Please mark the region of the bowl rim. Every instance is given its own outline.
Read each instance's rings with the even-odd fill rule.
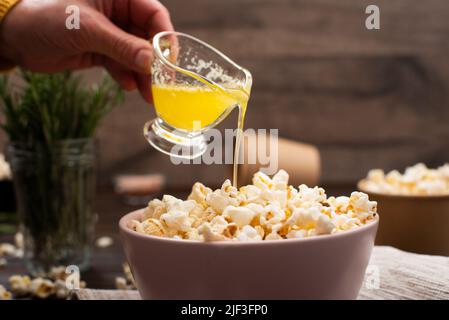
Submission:
[[[366,184],[366,179],[362,179],[357,182],[357,189],[362,192],[376,196],[389,198],[404,199],[410,199],[423,200],[428,199],[432,200],[439,199],[449,199],[449,193],[445,194],[431,194],[427,195],[413,194],[412,195],[402,194],[387,193],[372,191],[364,187],[365,182]]]
[[[177,239],[154,236],[140,233],[129,228],[127,224],[132,218],[142,214],[145,208],[143,208],[128,213],[121,217],[118,224],[120,231],[127,234],[132,237],[136,237],[145,240],[150,240],[163,243],[198,246],[215,246],[219,247],[238,246],[254,246],[258,247],[264,245],[279,245],[283,243],[288,244],[292,244],[298,242],[319,242],[346,237],[365,232],[373,228],[377,228],[379,223],[379,212],[375,215],[374,219],[362,226],[352,229],[332,234],[327,234],[304,238],[299,238],[276,240],[250,241],[202,241],[183,239]]]

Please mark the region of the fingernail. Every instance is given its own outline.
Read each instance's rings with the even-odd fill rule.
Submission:
[[[148,73],[148,75],[151,71],[152,57],[153,59],[152,51],[148,50],[144,49],[146,50],[140,50],[137,55],[135,59],[135,63],[138,69],[139,69],[144,73]]]

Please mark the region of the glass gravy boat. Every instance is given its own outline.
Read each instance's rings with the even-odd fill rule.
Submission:
[[[144,127],[144,134],[149,143],[156,149],[173,157],[192,159],[202,155],[207,150],[207,141],[204,135],[206,131],[220,123],[235,107],[240,107],[239,128],[243,126],[243,119],[250,93],[252,82],[251,73],[235,63],[215,48],[192,36],[183,33],[170,31],[158,33],[153,39],[153,46],[155,55],[152,70],[152,89],[154,105],[157,117],[151,121],[147,122]]]

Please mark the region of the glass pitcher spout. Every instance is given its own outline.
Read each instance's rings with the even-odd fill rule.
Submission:
[[[201,155],[208,149],[204,133],[219,123],[236,107],[245,108],[251,91],[252,79],[250,72],[238,65],[225,55],[210,45],[192,36],[178,32],[160,32],[153,39],[153,46],[155,54],[152,70],[152,89],[154,105],[157,118],[145,125],[144,134],[150,144],[158,150],[175,157],[192,159]]]

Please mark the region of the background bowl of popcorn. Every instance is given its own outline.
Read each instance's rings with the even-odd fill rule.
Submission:
[[[119,222],[125,252],[141,296],[145,299],[355,299],[361,287],[374,243],[379,218],[376,212],[376,203],[360,192],[355,192],[349,197],[327,197],[321,188],[302,185],[297,189],[287,185],[288,175],[282,171],[272,178],[256,173],[252,184],[236,190],[227,180],[221,188],[214,191],[200,184],[195,184],[188,200],[183,201],[170,196],[152,200],[147,208],[126,214]]]
[[[369,172],[367,177],[358,183],[358,190],[368,194],[369,198],[378,202],[378,209],[382,216],[375,244],[394,246],[403,250],[421,253],[449,256],[449,165],[447,164],[436,169],[429,169],[423,164],[418,164],[408,168],[402,174],[395,170],[385,174],[382,170],[376,169]]]

